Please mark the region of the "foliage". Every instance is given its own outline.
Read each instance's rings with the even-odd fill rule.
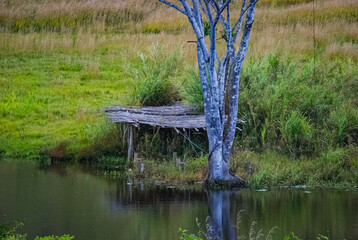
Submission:
[[[330,150],[320,156],[307,158],[303,157],[297,158],[294,162],[290,157],[270,151],[262,153],[255,153],[251,151],[240,150],[236,149],[233,165],[237,167],[236,173],[245,179],[247,187],[258,189],[274,186],[283,186],[306,185],[311,188],[320,187],[343,188],[355,188],[358,175],[358,166],[356,163],[358,148],[351,147],[347,149],[342,149]]]
[[[303,240],[292,232],[289,235],[285,236],[284,240]],[[328,240],[330,239],[326,236],[319,234],[316,239],[319,240]]]
[[[358,115],[355,105],[350,104],[358,99],[357,91],[347,95],[347,86],[351,85],[351,81],[355,78],[357,69],[353,69],[343,61],[330,62],[320,61],[316,64],[316,69],[312,69],[311,60],[299,65],[293,60],[289,58],[285,59],[277,54],[272,54],[262,61],[251,61],[244,69],[242,76],[242,88],[241,97],[239,101],[240,107],[239,115],[247,121],[244,127],[241,144],[248,148],[252,148],[257,150],[274,149],[280,152],[287,153],[294,157],[298,157],[302,154],[308,156],[317,155],[332,148],[343,147],[357,143]]]
[[[352,68],[345,61],[327,62],[321,60],[317,64],[317,70],[313,70],[311,60],[300,64],[289,57],[286,59],[278,53],[274,53],[262,60],[252,60],[244,68],[242,76],[242,86],[239,104],[239,116],[248,122],[243,127],[242,139],[238,143],[246,148],[261,151],[272,149],[282,153],[286,153],[293,157],[318,155],[331,149],[357,144],[358,120],[358,113],[356,109],[357,93],[357,84],[352,85],[352,81],[356,81],[357,69]],[[199,80],[194,70],[189,70],[186,87],[182,95],[185,101],[202,109],[203,103]],[[347,89],[354,88],[354,93]]]
[[[158,44],[153,44],[148,55],[139,52],[140,61],[141,60],[139,65],[131,67],[132,73],[135,77],[135,81],[136,83],[134,91],[131,96],[134,102],[138,102],[141,106],[156,106],[167,105],[174,102],[178,99],[178,95],[177,90],[171,79],[174,78],[180,74],[182,62],[182,57],[179,51],[173,51],[168,54],[168,53],[164,47]]]
[[[317,240],[328,240],[330,239],[326,236],[320,234],[317,238]]]
[[[254,229],[255,222],[254,221],[251,225],[250,231],[249,235],[247,239],[252,240],[257,240],[265,238],[266,239],[272,239],[273,230],[277,228],[272,228],[268,235],[266,236],[262,233],[262,229],[256,233]],[[183,240],[202,240],[204,239],[199,237],[194,234],[188,234],[186,230],[179,228],[180,238],[178,239]],[[285,236],[283,240],[304,240],[292,232],[291,233],[286,236]],[[326,236],[319,234],[316,239],[319,240],[328,240],[330,239]],[[244,235],[237,238],[238,239],[245,239]],[[210,238],[207,238],[207,240],[210,240]]]
[[[67,159],[108,163],[122,162],[125,145],[121,140],[120,130],[105,120],[98,110],[108,106],[128,104],[128,95],[138,79],[134,73],[143,71],[143,63],[137,52],[143,53],[152,65],[151,52],[154,37],[150,33],[159,33],[155,37],[168,55],[179,55],[188,62],[179,61],[179,67],[171,80],[179,89],[181,98],[190,103],[201,103],[200,81],[194,81],[195,45],[187,42],[194,39],[188,30],[186,19],[154,1],[121,1],[119,5],[110,0],[99,1],[65,1],[60,4],[56,1],[1,1],[0,19],[0,158],[38,158],[51,149],[62,150]],[[339,186],[344,187],[356,185],[358,160],[357,142],[358,102],[357,66],[358,55],[356,46],[358,39],[355,30],[357,9],[355,1],[317,1],[316,24],[316,65],[313,69],[312,26],[312,5],[309,0],[259,0],[251,43],[256,47],[249,50],[250,61],[245,64],[241,78],[239,117],[247,120],[236,144],[237,171],[247,180],[249,187],[260,187],[280,184],[289,185],[304,183],[310,186]],[[154,177],[178,180],[201,181],[205,175],[206,163],[195,159],[188,160],[184,174],[168,164],[170,157],[161,155],[159,160],[168,159],[161,165],[160,172],[156,171],[157,163],[149,160]],[[150,159],[157,159],[158,152],[173,151],[173,147],[184,145],[178,138],[167,144],[163,138],[147,132],[141,140],[141,154]],[[298,145],[288,139],[295,139],[295,135],[289,135],[287,120],[308,124],[309,131],[300,133],[304,138],[298,140]],[[232,16],[239,14],[240,1],[235,1]],[[199,139],[194,141],[205,147],[205,139]],[[172,42],[183,42],[181,51]],[[181,156],[189,156],[186,151],[177,150]],[[164,11],[167,19],[163,21],[157,17],[162,16]],[[284,136],[280,129],[288,132]]]
[[[288,148],[288,149],[294,157],[299,157],[300,154],[306,152],[311,153],[312,151],[311,149],[312,145],[308,144],[313,135],[312,131],[312,127],[306,117],[299,113],[293,111],[290,116],[289,116],[284,120],[281,119],[280,123],[281,127],[279,129],[282,135],[282,137]]]
[[[0,225],[0,239],[5,240],[26,240],[26,234],[20,234],[16,233],[17,230],[22,228],[25,225],[21,222],[13,221],[14,222],[9,222]]]
[[[182,229],[180,227],[178,232],[180,233],[180,240],[203,240],[203,239],[193,234],[189,234],[188,235],[187,230],[184,230]]]
[[[199,229],[199,234],[197,235],[203,235],[203,239],[199,237],[194,234],[188,234],[187,231],[180,228],[179,229],[180,236],[180,240],[216,240],[221,239],[221,237],[216,235],[215,230],[209,222],[210,218],[211,217],[207,217],[205,226],[205,230],[201,229],[200,223],[196,220],[197,221],[197,225]],[[242,239],[256,240],[265,239],[267,240],[272,239],[272,236],[277,228],[278,227],[274,227],[266,234],[264,234],[263,229],[261,229],[257,231],[255,229],[256,222],[252,222],[248,236],[237,236],[237,240]],[[240,211],[237,216],[236,228],[239,229],[239,226],[241,222],[241,217],[240,215],[242,211]],[[291,240],[289,239],[284,239],[287,240]],[[212,235],[214,236],[209,236]],[[301,239],[296,239],[299,240]]]
[[[74,239],[74,236],[71,236],[67,234],[61,236],[57,236],[51,235],[53,236],[38,237],[38,236],[33,240],[70,240]]]
[[[286,240],[303,240],[297,236],[292,232],[290,232],[292,233],[288,235],[283,239]]]
[[[197,111],[203,113],[204,111],[203,94],[201,89],[200,78],[198,72],[193,68],[189,68],[183,76],[185,80],[184,85],[180,94],[184,101],[186,103],[190,105],[195,107]]]
[[[24,226],[25,225],[21,222],[13,221],[14,222],[9,222],[0,225],[0,239],[3,240],[26,240],[28,235],[24,234],[20,234],[16,232],[16,231]],[[35,237],[35,240],[70,240],[74,239],[74,236],[71,236],[66,234],[61,236],[57,236],[51,235],[53,236],[38,237],[40,236]]]

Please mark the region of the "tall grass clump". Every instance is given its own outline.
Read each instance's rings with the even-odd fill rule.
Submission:
[[[288,57],[284,57],[276,53],[270,55],[266,58],[249,62],[245,67],[242,74],[241,93],[239,103],[239,116],[245,119],[247,123],[244,127],[241,142],[246,148],[259,150],[270,149],[288,153],[294,157],[316,155],[335,147],[345,147],[357,144],[358,117],[357,106],[358,93],[356,84],[351,81],[357,81],[357,69],[353,67],[349,61],[338,60],[334,62],[318,61],[315,68],[310,60],[297,61]]]
[[[194,107],[198,112],[203,113],[204,111],[203,92],[202,94],[200,79],[199,73],[193,68],[189,68],[183,76],[184,78],[183,83],[180,94],[186,104],[188,104]]]
[[[157,43],[158,44],[153,44],[148,54],[143,53],[139,53],[139,61],[130,67],[132,76],[134,76],[135,85],[134,90],[131,95],[132,101],[133,103],[137,103],[142,106],[158,106],[170,104],[178,100],[179,96],[178,91],[178,87],[175,83],[182,73],[183,63],[183,58],[180,50],[170,51],[163,46]]]
[[[198,234],[188,234],[187,230],[179,228],[180,240],[218,240],[224,238],[226,239],[228,236],[221,231],[223,231],[222,226],[215,226],[215,223],[212,223],[210,215],[206,218],[206,222],[203,229],[197,218],[196,223],[199,230]],[[254,220],[251,224],[250,229],[244,229],[249,231],[247,231],[247,236],[243,235],[240,235],[242,231],[241,227],[242,219],[241,215],[244,210],[238,212],[236,219],[236,224],[231,227],[233,227],[232,231],[236,231],[236,239],[238,240],[242,239],[257,240],[264,239],[268,240],[269,239],[273,239],[272,235],[273,236],[278,227],[274,227],[269,230],[267,234],[261,229],[257,230],[256,227],[257,224]],[[231,233],[231,240],[235,233]],[[229,224],[231,223],[226,223]]]
[[[317,61],[315,69],[311,60],[301,60],[284,57],[278,53],[271,53],[266,58],[251,60],[244,67],[241,79],[239,103],[239,117],[247,121],[239,138],[239,144],[247,149],[252,149],[260,152],[269,149],[284,153],[296,158],[303,156],[319,156],[323,152],[340,147],[345,147],[358,144],[358,115],[357,106],[358,94],[357,73],[358,69],[354,67],[352,60],[345,61],[338,59],[332,63],[321,59]],[[187,74],[187,82],[182,94],[184,101],[193,104],[202,110],[203,102],[199,79],[194,70],[190,70]]]
[[[299,113],[294,110],[286,119],[280,119],[280,125],[281,125],[279,129],[282,135],[282,138],[285,142],[289,151],[293,156],[297,157],[301,154],[303,154],[307,152],[310,153],[314,150],[310,148],[314,147],[310,143],[313,134],[312,127],[306,117]]]

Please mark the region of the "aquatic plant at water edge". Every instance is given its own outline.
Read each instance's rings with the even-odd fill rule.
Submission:
[[[23,222],[12,221],[0,225],[0,239],[3,240],[26,240],[28,235],[24,234],[20,234],[16,232],[24,226]],[[34,240],[73,240],[75,236],[71,236],[67,234],[65,234],[61,236],[54,236],[56,235],[41,237],[37,236]]]
[[[38,237],[38,236],[33,240],[70,240],[74,239],[74,236],[71,236],[67,234],[61,236],[57,236],[51,235],[53,236]]]
[[[22,228],[25,225],[21,222],[13,221],[12,222],[8,222],[0,225],[0,239],[5,240],[26,240],[26,234],[18,234],[16,231]]]

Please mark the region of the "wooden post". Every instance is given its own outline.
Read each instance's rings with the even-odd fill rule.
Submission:
[[[185,162],[180,162],[179,166],[182,172],[183,171],[185,170]]]
[[[177,156],[177,152],[173,152],[173,162],[176,162]]]
[[[138,153],[135,152],[134,154],[134,158],[133,161],[135,167],[138,161]]]
[[[129,131],[128,146],[128,156],[127,160],[130,161],[131,158],[132,160],[133,152],[133,126],[131,125],[129,125]]]

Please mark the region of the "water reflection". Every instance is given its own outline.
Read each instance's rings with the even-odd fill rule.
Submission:
[[[172,186],[158,185],[146,185],[142,182],[132,183],[134,184],[129,184],[125,181],[116,184],[115,189],[108,194],[108,198],[110,202],[113,209],[121,210],[123,207],[134,206],[153,205],[166,203],[167,204],[177,204],[188,203],[197,201],[201,202],[206,201],[206,193],[202,190],[200,186],[192,188],[177,188]]]
[[[205,192],[198,186],[191,189],[166,186],[152,186],[139,182],[127,186],[127,181],[111,181],[88,173],[76,167],[58,167],[52,166],[40,171],[35,164],[19,162],[6,163],[0,161],[0,223],[13,220],[25,222],[23,231],[27,233],[30,240],[39,235],[60,235],[66,233],[73,235],[78,239],[100,240],[104,239],[143,240],[179,239],[178,232],[179,227],[195,234],[199,231],[195,218],[204,226],[206,217],[210,216],[209,224],[211,236],[221,239],[236,239],[237,235],[244,236],[248,239],[253,221],[257,222],[255,229],[256,233],[262,229],[266,235],[272,227],[277,226],[281,229],[275,232],[272,239],[282,239],[292,231],[303,239],[313,239],[320,234],[330,235],[330,239],[341,239],[358,240],[358,191],[311,190],[310,192],[301,190],[278,189],[265,192],[258,192],[245,189],[237,192]],[[240,210],[244,210],[238,232],[236,226],[236,215]]]
[[[237,191],[207,191],[208,200],[209,212],[210,217],[208,221],[208,225],[207,234],[209,239],[218,240],[226,239],[229,240],[237,240],[236,230],[234,225],[231,219],[230,199],[234,197]]]

